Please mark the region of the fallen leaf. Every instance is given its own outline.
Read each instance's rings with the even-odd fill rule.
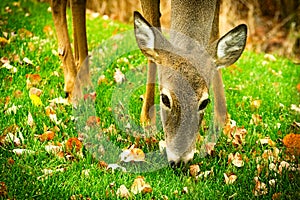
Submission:
[[[277,60],[274,55],[270,54],[266,54],[264,55],[264,59],[265,59],[269,61],[276,61]]]
[[[293,110],[297,112],[300,112],[300,107],[294,104],[291,105],[291,110]]]
[[[273,147],[276,146],[276,143],[269,138],[270,137],[266,137],[262,139],[257,140],[261,143],[259,144],[265,145],[263,144],[268,144],[268,145]]]
[[[296,87],[298,92],[300,93],[300,83],[298,83]]]
[[[236,175],[232,174],[228,176],[225,172],[224,174],[225,182],[227,184],[232,184],[236,181],[237,177]]]
[[[66,149],[67,152],[72,153],[74,149],[76,153],[77,152],[81,151],[82,147],[83,146],[81,141],[77,138],[73,137],[74,138],[69,138],[66,143],[65,145]]]
[[[67,98],[57,97],[59,98],[56,98],[48,101],[51,103],[59,104],[70,105],[70,104]]]
[[[253,191],[254,195],[257,196],[266,195],[268,192],[268,188],[267,188],[265,183],[261,182],[258,177],[254,177],[255,185],[255,187]]]
[[[9,40],[5,39],[7,38],[1,37],[0,38],[0,44],[1,46],[5,46],[5,45],[9,44]]]
[[[116,195],[121,198],[126,198],[126,199],[130,198],[131,195],[130,195],[129,191],[126,187],[125,185],[121,185],[120,188],[117,189]]]
[[[34,122],[32,115],[29,111],[28,113],[27,124],[28,125],[31,127],[33,127],[35,123]]]
[[[214,153],[214,148],[216,144],[216,143],[213,142],[209,142],[205,144],[205,148],[206,152],[210,155],[212,155],[213,151]]]
[[[38,136],[39,140],[42,142],[46,141],[53,140],[53,139],[55,135],[56,134],[52,131],[46,131],[46,132]]]
[[[254,100],[250,102],[250,108],[253,109],[257,109],[261,106],[262,100]]]
[[[232,163],[233,165],[237,167],[241,167],[244,166],[244,162],[241,155],[237,152],[237,153],[234,154],[234,156],[231,152],[228,156],[228,163]]]
[[[297,157],[300,156],[300,134],[289,133],[291,134],[287,134],[283,139],[283,143],[284,145],[287,149],[286,148],[286,153],[291,154],[289,155],[293,155]]]
[[[93,93],[85,94],[84,96],[84,100],[91,99],[93,101],[97,100],[96,99],[96,92],[91,92]]]
[[[281,161],[279,166],[278,169],[279,173],[281,174],[285,168],[286,171],[287,170],[289,170],[290,166],[290,164],[289,163],[285,161]]]
[[[21,140],[16,136],[12,133],[8,133],[5,137],[5,142],[6,144],[13,143],[15,147],[16,146],[20,146],[21,144]]]
[[[278,160],[279,152],[280,152],[278,148],[274,147],[273,150],[269,149],[265,150],[264,151],[262,155],[262,158],[266,160],[272,161],[273,162]]]
[[[86,177],[88,177],[90,174],[90,169],[85,169],[83,170],[82,170],[81,174]]]
[[[40,97],[43,91],[37,88],[33,87],[29,89],[29,95],[35,95],[39,97]]]
[[[181,194],[182,193],[183,194],[187,194],[188,192],[188,188],[187,187],[183,187]]]
[[[134,161],[134,162],[145,161],[145,156],[144,152],[140,149],[138,148],[134,148],[134,145],[133,145],[128,149],[123,150],[123,151],[120,155],[121,161],[125,162],[129,162]]]
[[[151,193],[152,191],[152,189],[150,185],[144,181],[144,177],[140,176],[138,176],[134,181],[131,187],[131,191],[133,194],[144,193],[142,194],[147,193]]]
[[[12,106],[5,111],[5,114],[10,114],[8,115],[12,114],[16,114],[18,109],[22,107],[21,105],[16,106],[14,103]]]
[[[262,116],[258,114],[252,114],[250,122],[250,124],[258,125],[261,124],[262,120]]]
[[[24,154],[28,154],[28,155],[36,153],[34,152],[36,151],[25,149],[15,149],[11,150],[14,151],[12,152],[19,156]]]
[[[109,83],[108,82],[108,79],[104,76],[106,75],[101,75],[98,79],[98,85],[105,84]]]
[[[87,119],[86,124],[88,127],[92,127],[100,125],[100,118],[96,116],[91,116]]]
[[[114,74],[114,79],[116,83],[121,83],[125,81],[125,75],[120,71],[121,70],[117,68]]]
[[[107,167],[107,169],[112,169],[112,172],[114,172],[114,170],[119,169],[121,169],[121,171],[126,172],[127,171],[126,168],[123,167],[117,164],[108,164]]]
[[[33,63],[29,58],[25,57],[24,56],[23,60],[26,64],[33,65]]]
[[[44,105],[43,104],[41,100],[40,97],[34,94],[30,95],[29,96],[33,105],[38,106]]]
[[[7,191],[7,187],[5,183],[6,182],[0,182],[0,197],[4,197],[2,198],[7,197],[8,192]]]
[[[192,165],[190,165],[190,175],[193,177],[195,177],[199,174],[200,170],[200,166],[196,164]]]
[[[17,90],[15,91],[14,92],[14,97],[19,98],[23,95],[23,92],[21,90]]]
[[[50,145],[45,145],[45,149],[47,153],[57,154],[62,151],[62,146],[60,145],[56,145],[48,144]]]
[[[271,179],[270,181],[269,179],[269,184],[271,187],[275,187],[276,183],[276,180],[275,179]]]
[[[33,33],[28,30],[24,28],[22,28],[18,30],[18,35],[22,38],[20,39],[29,38],[33,37]]]

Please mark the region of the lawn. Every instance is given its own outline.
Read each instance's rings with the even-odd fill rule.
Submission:
[[[15,1],[1,0],[0,5],[0,79],[1,83],[0,104],[0,199],[119,199],[124,195],[135,199],[298,199],[300,195],[300,170],[299,155],[287,148],[286,141],[291,140],[291,133],[300,134],[300,70],[299,66],[288,59],[268,54],[257,54],[247,50],[234,65],[222,70],[230,119],[215,145],[207,142],[206,147],[215,147],[210,152],[201,150],[204,138],[209,134],[211,114],[211,104],[206,115],[199,134],[198,145],[199,152],[189,166],[173,169],[166,164],[164,154],[159,152],[159,143],[164,137],[158,117],[156,134],[145,133],[139,124],[139,115],[142,104],[140,97],[145,91],[146,68],[147,60],[137,48],[133,34],[133,26],[119,23],[88,12],[87,27],[92,80],[95,87],[86,92],[85,100],[75,108],[58,98],[64,96],[63,71],[57,53],[57,42],[51,15],[48,4],[29,0]],[[144,162],[123,162],[118,155],[131,147],[140,155],[147,154]],[[110,169],[106,164],[118,164],[118,168]],[[130,191],[125,194],[120,192],[124,186]],[[147,183],[143,187],[139,186],[138,181]],[[136,193],[134,186],[143,191]]]

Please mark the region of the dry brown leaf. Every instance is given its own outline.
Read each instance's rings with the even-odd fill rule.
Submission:
[[[36,153],[34,152],[36,151],[25,149],[15,149],[11,150],[14,151],[12,152],[19,156],[28,154],[28,155]]]
[[[60,153],[61,151],[62,153],[62,146],[61,145],[57,145],[49,144],[50,145],[46,145],[45,148],[46,152],[56,154],[56,155]]]
[[[75,152],[80,152],[82,148],[82,146],[83,146],[81,141],[77,138],[73,137],[74,138],[69,138],[66,143],[65,145],[66,149],[67,152],[72,153],[75,149]]]
[[[262,123],[262,116],[258,114],[252,114],[251,121],[250,119],[250,124],[258,125]]]
[[[129,190],[127,189],[125,185],[121,185],[120,188],[119,187],[116,193],[117,196],[121,198],[126,198],[127,199],[131,197]]]
[[[108,79],[104,76],[106,75],[101,75],[98,80],[98,85],[104,84],[108,84]]]
[[[291,134],[287,134],[283,139],[283,143],[286,148],[287,148],[286,153],[293,155],[297,157],[300,156],[300,134],[299,134],[289,133]]]
[[[120,71],[121,70],[117,68],[114,74],[114,78],[115,82],[120,84],[121,83],[125,81],[125,75]]]
[[[33,37],[33,33],[28,30],[24,28],[22,28],[18,30],[18,35],[19,35],[21,39],[28,38],[29,38]]]
[[[262,100],[254,100],[250,102],[250,108],[253,109],[257,109],[261,106]]]
[[[190,165],[190,175],[193,177],[195,177],[199,174],[200,170],[200,166],[196,164],[192,165]]]
[[[261,143],[259,144],[265,145],[263,144],[268,144],[268,145],[273,147],[276,146],[276,143],[269,138],[270,137],[266,137],[262,139],[257,140]]]
[[[66,98],[59,97],[51,100],[49,100],[50,103],[61,104],[66,105],[70,105],[69,100]]]
[[[16,135],[12,133],[9,133],[5,136],[4,143],[9,144],[13,143],[15,147],[16,146],[20,146],[21,144],[21,139],[16,136]]]
[[[84,100],[90,99],[94,101],[96,100],[96,92],[91,92],[93,93],[85,94],[84,96]]]
[[[7,197],[7,193],[8,195],[7,191],[7,187],[5,183],[6,182],[0,182],[0,197]]]
[[[228,163],[232,163],[233,165],[237,167],[241,167],[244,166],[244,162],[242,158],[241,154],[239,154],[238,152],[233,155],[231,152],[228,156]]]
[[[232,184],[236,181],[237,177],[235,174],[232,174],[228,176],[225,172],[224,174],[225,182],[227,184]]]
[[[42,142],[46,141],[53,140],[53,139],[55,135],[56,134],[52,131],[46,131],[46,132],[38,136],[39,140]]]
[[[0,44],[1,46],[5,46],[5,45],[9,44],[9,40],[5,39],[7,38],[1,37],[0,38]]]
[[[86,124],[88,127],[91,127],[100,125],[100,118],[96,116],[91,116],[87,119]]]
[[[35,123],[34,122],[32,115],[29,111],[28,113],[27,124],[31,127],[33,127]]]
[[[280,152],[278,148],[274,147],[273,150],[269,149],[268,150],[264,150],[263,155],[262,153],[262,158],[266,160],[275,161],[278,159],[279,153]]]
[[[33,87],[31,89],[30,87],[29,94],[30,95],[35,95],[39,97],[40,97],[43,91],[37,88]]]
[[[120,155],[121,161],[126,162],[132,162],[132,161],[136,162],[145,161],[145,156],[144,152],[140,149],[139,148],[135,148],[133,144],[129,149],[127,149],[123,150],[123,151]]]
[[[131,191],[133,194],[144,193],[151,193],[152,191],[152,189],[150,185],[144,181],[144,177],[140,176],[138,176],[134,181],[131,187]]]
[[[214,148],[216,144],[216,143],[213,142],[209,142],[205,144],[205,148],[206,152],[210,155],[212,155],[213,151],[214,153]]]
[[[261,182],[258,177],[254,177],[255,185],[255,187],[253,191],[254,195],[257,196],[266,195],[268,192],[268,188],[267,188],[265,183]]]

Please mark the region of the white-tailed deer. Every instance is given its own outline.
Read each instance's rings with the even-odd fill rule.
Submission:
[[[164,131],[166,140],[166,149],[169,162],[176,164],[181,161],[187,162],[193,158],[195,150],[195,142],[204,113],[206,107],[210,101],[209,96],[210,83],[213,83],[215,110],[215,131],[220,130],[225,121],[226,115],[226,107],[222,81],[218,69],[232,64],[239,58],[245,47],[247,35],[247,29],[246,25],[240,25],[233,29],[220,39],[216,41],[218,30],[219,0],[171,0],[171,20],[170,41],[164,38],[159,29],[150,25],[137,11],[134,15],[135,34],[137,42],[142,52],[152,61],[158,64],[158,73],[160,85],[160,94],[161,116]]]
[[[245,46],[247,34],[247,25],[239,25],[217,41],[218,36],[219,0],[171,0],[171,21],[170,42],[160,33],[160,23],[159,0],[141,0],[142,9],[145,19],[139,13],[135,12],[134,19],[135,33],[138,45],[149,60],[148,76],[145,96],[141,114],[141,123],[149,123],[155,119],[153,111],[155,88],[156,64],[158,64],[158,75],[160,82],[160,91],[161,117],[166,139],[168,160],[172,163],[177,163],[181,161],[187,162],[192,159],[195,151],[195,143],[201,121],[206,107],[209,102],[209,91],[211,82],[213,86],[216,129],[220,129],[225,122],[226,108],[222,79],[218,69],[233,64],[240,56]],[[70,0],[70,6],[72,10],[74,45],[74,57],[73,55],[68,34],[66,15],[67,0],[52,0],[51,5],[54,22],[57,32],[59,47],[59,55],[64,65],[65,91],[70,100],[80,97],[82,85],[90,84],[88,60],[88,53],[85,23],[85,12],[86,0]]]

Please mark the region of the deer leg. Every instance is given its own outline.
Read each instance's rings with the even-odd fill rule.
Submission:
[[[73,93],[74,85],[77,74],[77,70],[75,64],[74,58],[73,56],[68,33],[66,15],[66,7],[67,1],[63,0],[52,0],[51,3],[52,14],[57,35],[58,41],[58,50],[59,56],[63,64],[64,78],[65,83],[64,90],[66,92],[66,96],[71,100]]]
[[[89,69],[88,58],[88,50],[86,30],[86,0],[71,0],[72,19],[73,25],[74,48],[74,50],[75,62],[78,73],[76,79],[74,90],[74,97],[75,95],[77,99],[81,96],[81,87],[85,85],[90,85]]]
[[[144,98],[141,114],[140,120],[142,124],[147,126],[150,125],[155,125],[155,111],[154,104],[156,76],[157,67],[155,63],[149,60],[148,61],[148,68],[147,79],[146,92]],[[159,28],[159,30],[161,26],[160,23],[160,16],[161,16],[159,8],[160,0],[141,0],[141,4],[144,16],[147,21],[155,27]]]
[[[224,90],[223,82],[222,79],[222,75],[220,70],[218,70],[214,75],[213,79],[213,83],[214,101],[214,121],[215,127],[214,127],[216,131],[220,131],[223,127],[226,121],[227,112],[225,95]]]

